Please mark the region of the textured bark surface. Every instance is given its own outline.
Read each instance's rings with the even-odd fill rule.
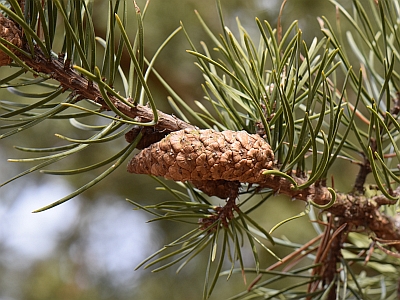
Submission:
[[[270,146],[260,136],[250,134],[244,131],[227,131],[217,132],[211,129],[201,130],[186,129],[171,133],[160,141],[143,150],[128,163],[128,171],[132,173],[160,176],[176,181],[213,181],[220,180],[253,183],[260,183],[266,179],[262,172],[274,168],[274,155]]]

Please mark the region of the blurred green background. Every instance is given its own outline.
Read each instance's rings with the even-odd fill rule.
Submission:
[[[133,270],[141,261],[164,245],[192,228],[169,222],[146,223],[150,216],[134,209],[125,199],[129,198],[143,204],[159,202],[171,199],[167,193],[155,190],[158,184],[149,177],[127,174],[124,167],[119,169],[104,181],[75,199],[53,209],[37,214],[30,212],[66,195],[91,179],[90,175],[61,178],[37,173],[24,177],[0,189],[0,300],[22,299],[31,300],[63,299],[67,300],[112,299],[201,299],[208,251],[194,260],[177,275],[175,266],[159,273],[153,273],[149,270]],[[214,0],[197,1],[193,0],[151,0],[145,21],[145,40],[147,57],[151,57],[162,42],[182,21],[196,46],[207,39],[194,13],[195,8],[215,33],[220,33],[221,29]],[[155,67],[181,97],[190,104],[194,100],[202,99],[202,75],[194,64],[195,59],[184,51],[190,47],[184,35],[181,31],[160,55]],[[68,122],[46,122],[21,134],[1,141],[0,154],[1,163],[0,182],[4,181],[29,167],[25,164],[7,163],[7,158],[22,157],[26,154],[13,150],[13,145],[40,147],[47,147],[60,142],[52,133],[62,133],[74,136]],[[257,32],[255,17],[269,22],[275,28],[281,1],[267,0],[221,0],[227,25],[235,32],[237,16],[245,28],[256,36]],[[322,37],[316,18],[322,15],[334,18],[335,8],[326,0],[288,0],[282,16],[283,29],[297,19],[305,40],[309,44],[315,36]],[[285,198],[275,198],[270,200],[252,216],[269,229],[278,222],[303,211],[305,205]],[[275,232],[275,236],[284,236],[294,242],[303,243],[315,235],[308,218],[304,217],[282,227]],[[227,282],[224,278],[220,279],[211,299],[224,299],[244,290],[246,286],[239,275],[235,275]],[[85,165],[99,157],[107,156],[106,150],[113,153],[123,145],[119,143],[99,148],[99,152],[81,152],[64,164]],[[95,0],[96,16],[94,20],[98,36],[104,37],[108,1]],[[151,78],[151,86],[159,109],[168,112],[172,112],[168,105],[167,93],[155,78]],[[351,182],[342,177],[335,178],[335,185],[347,190],[351,189]],[[276,261],[267,253],[262,251],[264,267]],[[248,256],[244,258],[246,266],[253,267],[251,251],[247,249]],[[277,247],[273,248],[282,258],[288,251]],[[11,94],[0,91],[0,99],[6,99]],[[8,71],[4,66],[0,71],[0,76]],[[356,172],[355,166],[350,166],[349,173]],[[140,7],[144,7],[144,1],[137,1]]]

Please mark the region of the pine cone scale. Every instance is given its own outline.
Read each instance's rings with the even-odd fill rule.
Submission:
[[[254,183],[258,183],[263,180],[262,172],[267,169],[272,169],[274,157],[271,147],[260,136],[250,134],[244,131],[227,131],[217,132],[211,129],[201,130],[186,129],[171,133],[159,142],[153,144],[139,152],[128,164],[128,171],[132,173],[145,174],[160,176],[177,181],[232,181]]]
[[[22,32],[14,22],[6,17],[2,14],[0,12],[0,37],[6,40],[12,44],[19,48],[21,48],[23,43],[22,40]],[[0,52],[0,66],[4,66],[10,64],[12,60],[5,52],[1,51]],[[12,52],[16,53],[17,51],[11,47],[7,46]]]

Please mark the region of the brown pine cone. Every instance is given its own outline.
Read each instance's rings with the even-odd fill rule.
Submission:
[[[273,169],[274,163],[274,155],[270,146],[258,135],[248,133],[244,131],[227,131],[217,132],[210,129],[202,130],[185,129],[171,133],[160,141],[151,145],[132,158],[128,165],[128,171],[132,173],[160,176],[177,181],[189,181],[193,182],[204,181],[215,181],[222,180],[235,182],[260,183],[266,179],[262,172],[269,169]]]
[[[22,35],[21,31],[16,25],[13,21],[7,18],[0,13],[0,37],[4,38],[6,40],[19,48],[22,46]],[[0,52],[0,66],[8,65],[11,63],[12,59],[5,53],[1,51]],[[7,46],[11,51],[15,52],[15,51],[12,47]]]
[[[191,183],[198,189],[210,196],[216,196],[220,198],[225,199],[229,198],[234,199],[238,196],[240,186],[240,182],[236,181],[216,180],[211,180],[197,181],[191,181]]]

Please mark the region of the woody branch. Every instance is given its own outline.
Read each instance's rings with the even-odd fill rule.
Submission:
[[[338,193],[336,202],[326,210],[338,217],[343,218],[346,223],[364,227],[375,233],[378,238],[385,240],[400,240],[400,230],[392,219],[379,211],[379,206],[393,203],[389,200],[382,196],[368,198]],[[109,109],[101,94],[100,90],[97,84],[88,80],[71,67],[68,62],[65,62],[62,55],[57,58],[47,58],[37,47],[33,56],[29,57],[11,47],[8,48],[28,66],[37,72],[47,75],[58,82],[62,87],[75,95],[77,100],[88,99],[100,105],[105,109]],[[273,156],[268,156],[268,167],[255,170],[258,174],[253,174],[257,180],[250,182],[258,185],[263,188],[270,188],[279,194],[283,194],[295,199],[306,201],[311,201],[319,205],[325,205],[331,201],[332,196],[327,187],[322,184],[314,184],[304,189],[294,189],[293,183],[285,178],[271,175],[262,177],[262,172],[276,167],[273,163]],[[185,129],[189,130],[197,130],[196,127],[174,116],[158,111],[159,119],[153,130],[157,132],[165,132],[161,136],[142,148],[155,145],[164,135]],[[154,116],[150,107],[141,105],[129,106],[110,94],[113,105],[123,114],[140,122],[151,122]],[[18,26],[4,16],[0,16],[1,37],[21,49],[26,50],[26,46],[23,42],[23,35]],[[208,180],[192,179],[199,187],[217,183],[217,186],[227,184],[235,188],[240,183],[245,183],[249,181],[240,181],[240,175],[237,179]],[[1,52],[0,57],[0,66],[10,64],[11,60],[6,53]],[[291,175],[292,179],[299,185],[305,182],[306,178]],[[393,196],[400,196],[400,187],[393,191]],[[400,252],[400,245],[395,245],[396,250]],[[128,136],[127,140],[131,142],[132,138]],[[211,194],[217,188],[212,188]]]

